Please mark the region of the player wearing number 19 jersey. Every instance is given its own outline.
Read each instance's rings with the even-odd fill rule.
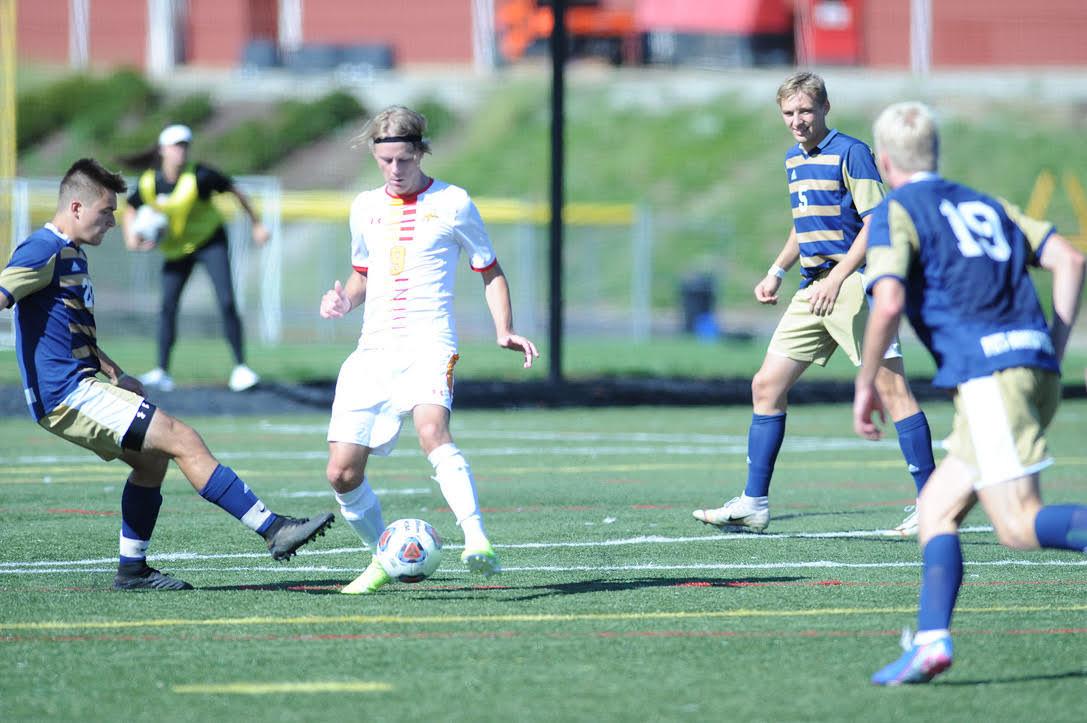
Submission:
[[[919,338],[931,352],[939,368],[932,385],[950,389],[970,379],[1018,366],[1059,372],[1046,318],[1029,275],[1029,267],[1037,265],[1037,253],[1055,228],[1049,223],[1029,218],[1015,207],[933,173],[919,173],[907,184],[894,191],[874,213],[869,241],[867,281],[870,285],[887,275],[903,280],[907,290],[907,315]]]
[[[958,535],[959,524],[979,501],[1002,544],[1018,550],[1045,548],[1087,552],[1087,505],[1043,505],[1039,492],[1041,470],[1052,464],[1044,437],[1061,397],[1059,364],[1077,315],[1084,282],[1086,259],[1048,223],[1029,219],[1011,205],[937,176],[938,133],[930,110],[918,103],[899,103],[885,109],[874,125],[876,153],[884,177],[893,190],[873,214],[867,253],[869,289],[874,302],[865,331],[862,367],[856,381],[854,428],[862,436],[876,440],[882,434],[871,415],[882,409],[874,380],[883,349],[896,332],[903,310],[939,365],[933,384],[951,389],[955,410],[946,455],[921,491],[918,506],[923,568],[916,633],[903,655],[871,676],[875,684],[925,683],[952,665],[950,622],[963,574],[963,557]],[[1053,318],[1048,324],[1027,270],[1037,266],[1053,274]]]

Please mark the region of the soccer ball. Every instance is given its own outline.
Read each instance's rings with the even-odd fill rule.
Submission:
[[[138,208],[132,225],[133,232],[138,236],[146,240],[156,243],[162,240],[165,234],[168,220],[165,214],[148,204],[144,204]]]
[[[432,575],[439,566],[442,549],[442,541],[434,527],[423,520],[411,518],[397,520],[388,525],[379,538],[376,551],[376,557],[387,574],[395,581],[406,583],[417,583]]]

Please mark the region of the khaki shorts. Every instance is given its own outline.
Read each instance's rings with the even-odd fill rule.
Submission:
[[[75,390],[37,423],[46,430],[59,437],[92,451],[105,461],[116,459],[125,451],[141,451],[145,433],[156,408],[139,395],[95,378],[88,377],[82,380]]]
[[[868,313],[861,276],[854,272],[841,285],[832,313],[823,317],[810,312],[811,292],[824,282],[821,278],[795,293],[778,324],[768,347],[768,352],[798,361],[814,363],[824,367],[839,346],[843,349],[855,366],[859,366],[861,358],[861,343]]]
[[[824,279],[820,278],[794,294],[770,341],[768,352],[794,360],[825,366],[837,348],[841,347],[855,367],[860,367],[863,335],[867,321],[870,300],[864,290],[864,282],[861,273],[852,273],[842,284],[835,302],[834,310],[830,315],[819,316],[810,312],[811,293]],[[902,357],[897,336],[884,355],[885,359]]]
[[[459,357],[452,348],[440,347],[418,353],[392,352],[381,350],[356,350],[345,360],[339,372],[328,434],[328,441],[354,444],[370,448],[373,455],[388,456],[395,447],[404,417],[420,404],[432,404],[451,409],[454,365]]]
[[[960,384],[954,395],[955,414],[952,432],[944,444],[950,454],[977,470],[976,489],[1031,475],[1052,464],[1044,435],[1058,408],[1061,395],[1060,376],[1055,373],[1027,367],[1014,367]]]

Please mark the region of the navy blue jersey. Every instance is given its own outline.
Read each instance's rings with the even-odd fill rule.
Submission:
[[[1046,319],[1029,274],[1029,266],[1037,266],[1040,249],[1055,229],[1052,224],[1031,219],[1009,204],[933,174],[924,174],[892,192],[874,212],[868,243],[867,280],[869,287],[886,275],[900,279],[906,286],[906,313],[916,333],[935,358],[938,368],[933,385],[946,388],[1007,368],[1021,366],[1060,371]]]
[[[799,143],[788,151],[785,160],[794,224],[799,243],[802,278],[800,288],[805,287],[845,256],[863,226],[863,218],[884,198],[884,189],[871,149],[860,140],[832,130],[809,154]]]
[[[50,223],[30,236],[15,249],[7,266],[0,273],[0,291],[15,303],[16,351],[24,382],[24,390],[29,408],[36,421],[55,408],[83,379],[100,371],[93,311],[94,297],[85,253]]]

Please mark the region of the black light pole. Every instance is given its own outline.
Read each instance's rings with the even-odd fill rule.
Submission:
[[[567,50],[565,20],[566,0],[551,0],[554,20],[550,43],[553,88],[551,127],[551,202],[550,227],[550,381],[557,384],[563,382],[562,359],[563,325],[562,272],[564,182],[564,72]]]

